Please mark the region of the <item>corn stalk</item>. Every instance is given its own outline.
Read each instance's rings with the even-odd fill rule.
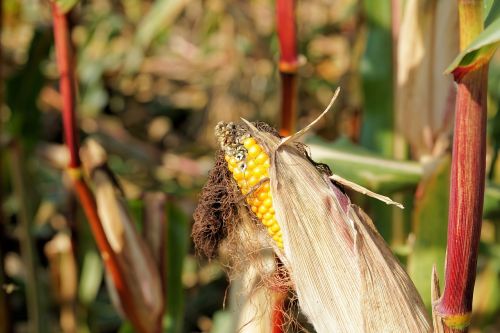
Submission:
[[[277,0],[276,5],[276,10],[277,26],[280,48],[280,53],[279,68],[281,79],[281,131],[283,135],[289,135],[294,132],[296,119],[297,107],[296,103],[297,97],[297,79],[298,61],[296,41],[295,6],[295,0]]]
[[[150,305],[148,297],[141,294],[144,290],[134,283],[137,276],[133,261],[127,266],[125,256],[130,255],[145,256],[151,254],[142,252],[143,247],[136,252],[128,253],[132,250],[117,252],[111,245],[111,238],[116,236],[110,228],[106,229],[100,216],[95,198],[82,174],[76,123],[75,102],[76,92],[74,68],[74,61],[70,44],[70,37],[68,25],[68,15],[69,9],[75,2],[66,6],[62,3],[51,1],[57,65],[60,76],[60,90],[62,97],[62,111],[64,134],[70,157],[68,165],[68,173],[88,221],[107,270],[113,282],[114,287],[119,297],[121,306],[126,316],[130,320],[136,331],[143,333],[156,332],[160,330],[161,320],[150,320],[142,313],[149,310],[144,305]],[[155,270],[153,276],[144,276],[146,288],[155,288],[147,283],[151,281],[159,282],[159,273]],[[114,221],[129,226],[129,220],[120,222]],[[144,256],[144,262],[149,262]],[[108,217],[113,214],[108,212]],[[148,269],[144,274],[149,273]]]
[[[458,86],[457,98],[455,110],[455,118],[450,193],[447,249],[444,290],[442,295],[433,308],[440,318],[445,332],[467,332],[470,322],[479,243],[482,221],[482,213],[484,197],[485,176],[487,89],[488,64],[490,55],[487,53],[468,66],[458,66],[453,70],[454,78]],[[460,48],[463,52],[483,32],[483,1],[458,0],[460,33]]]

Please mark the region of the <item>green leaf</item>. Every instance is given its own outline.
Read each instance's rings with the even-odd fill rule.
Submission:
[[[500,217],[500,186],[492,184],[487,184],[485,191],[485,198],[483,212],[483,217],[493,219]]]
[[[367,33],[365,49],[360,65],[360,70],[362,78],[362,87],[364,100],[363,121],[361,135],[361,145],[373,151],[378,152],[387,157],[391,157],[393,148],[393,78],[391,20],[391,8],[390,1],[362,0],[365,15],[367,20]]]
[[[460,53],[446,70],[445,73],[454,73],[455,78],[460,77],[469,72],[488,62],[495,52],[500,42],[500,5],[494,4],[491,9],[489,14],[486,20],[487,26],[465,50]]]
[[[167,205],[168,213],[166,255],[166,270],[167,274],[166,283],[166,291],[167,295],[166,306],[166,317],[164,321],[166,325],[166,332],[171,333],[178,333],[182,332],[182,328],[184,312],[184,300],[185,296],[182,281],[183,264],[189,247],[189,238],[188,217],[182,210],[170,201]]]
[[[77,4],[78,4],[79,0],[55,0],[55,2],[59,7],[59,8],[63,13],[67,13],[68,12]]]
[[[398,161],[385,158],[351,142],[345,139],[340,139],[332,143],[328,143],[318,138],[311,138],[307,141],[311,149],[312,157],[315,161],[327,164],[331,169],[333,173],[376,192],[389,193],[415,187],[421,179],[424,171],[422,165],[416,162]]]
[[[432,267],[435,263],[441,281],[443,274],[446,248],[449,192],[449,175],[451,163],[451,156],[445,156],[438,164],[431,177],[422,183],[415,199],[415,207],[413,213],[413,224],[412,228],[415,236],[415,241],[413,250],[408,259],[408,271],[426,306],[430,309],[431,301],[431,282],[430,284]]]
[[[36,30],[30,45],[27,63],[13,76],[7,81],[6,88],[6,103],[11,111],[11,116],[7,124],[7,130],[13,136],[21,140],[26,146],[31,147],[36,143],[40,129],[40,113],[37,106],[38,97],[45,82],[45,78],[42,72],[42,63],[47,59],[51,45],[52,39],[52,32],[48,29]]]

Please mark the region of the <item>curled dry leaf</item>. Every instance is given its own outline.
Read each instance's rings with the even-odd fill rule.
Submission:
[[[295,141],[304,131],[284,139],[261,125],[255,126],[245,120],[245,124],[220,124],[215,130],[234,180],[227,191],[234,191],[235,182],[241,191],[239,202],[247,210],[242,214],[251,215],[261,231],[268,229],[267,246],[271,246],[284,264],[288,280],[269,280],[272,287],[289,285],[296,293],[300,307],[319,333],[328,332],[430,332],[432,328],[430,319],[414,285],[368,217],[361,209],[351,203],[348,197],[331,181],[329,169],[315,163],[309,158],[305,146]],[[219,225],[230,240],[237,233],[240,216],[236,215]],[[250,157],[258,155],[259,149],[269,157],[268,169],[260,172],[254,171],[257,167]],[[240,237],[240,242],[229,250],[233,252],[257,253],[258,248],[244,249],[245,239]],[[260,208],[261,203],[257,199],[262,195],[263,199],[272,198],[272,204],[265,209]],[[222,208],[215,202],[207,206],[201,201],[206,216],[212,208]],[[204,223],[199,210],[195,220],[195,227],[199,229]],[[201,237],[194,241],[199,249],[206,245]],[[267,182],[271,193],[264,196]],[[257,142],[258,148],[254,148],[253,142]],[[264,240],[259,246],[266,246]],[[276,220],[279,227],[274,228]]]
[[[406,2],[401,22],[397,56],[397,84],[395,92],[395,109],[397,129],[411,145],[415,157],[421,157],[425,155],[437,156],[449,146],[448,137],[452,128],[453,112],[455,101],[455,90],[451,76],[447,76],[442,73],[458,52],[458,13],[456,1],[428,1],[410,0]]]
[[[105,234],[113,252],[107,255],[114,256],[116,260],[125,285],[113,285],[119,296],[119,308],[122,308],[138,332],[160,332],[163,307],[163,295],[159,270],[149,249],[138,233],[123,201],[122,193],[113,176],[106,166],[106,155],[102,148],[94,141],[90,141],[87,145],[84,161],[89,170],[93,182],[98,212]]]

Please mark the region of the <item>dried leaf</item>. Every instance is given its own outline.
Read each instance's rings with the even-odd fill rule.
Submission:
[[[318,332],[431,332],[431,324],[422,301],[410,279],[372,224],[371,220],[357,207],[351,204],[348,198],[298,150],[294,144],[282,144],[279,139],[248,124],[252,136],[263,146],[271,157],[269,176],[277,220],[283,232],[284,253],[278,253],[289,271],[298,296],[299,304]]]
[[[121,296],[119,308],[122,308],[132,322],[135,328],[141,332],[156,332],[161,322],[164,299],[159,271],[152,255],[144,240],[139,235],[125,205],[122,194],[113,176],[106,167],[106,155],[102,148],[94,141],[90,141],[87,146],[87,156],[84,161],[90,169],[90,173],[93,181],[98,213],[106,236],[113,252],[108,254],[115,257],[125,285],[113,286],[118,289],[127,291],[116,293]]]
[[[432,154],[434,147],[439,141],[446,140],[451,129],[454,101],[454,95],[453,82],[451,76],[442,75],[445,69],[458,52],[458,13],[456,1],[427,1],[409,0],[406,4],[401,23],[398,45],[397,66],[397,84],[395,97],[397,130],[411,143],[414,154],[419,157],[424,154]]]

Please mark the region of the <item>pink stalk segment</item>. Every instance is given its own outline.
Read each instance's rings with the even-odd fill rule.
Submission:
[[[466,332],[470,322],[475,277],[482,220],[482,213],[484,197],[485,175],[486,129],[486,104],[488,63],[474,69],[467,73],[454,73],[458,88],[456,104],[450,194],[447,250],[445,279],[445,286],[442,296],[435,306],[435,310],[442,320],[446,332]],[[483,29],[482,11],[483,1],[459,0],[460,38],[460,47],[463,51],[470,43]]]
[[[276,7],[277,28],[280,47],[280,54],[279,69],[281,77],[282,86],[281,93],[281,131],[282,135],[290,135],[294,132],[296,119],[297,80],[296,76],[298,68],[298,61],[296,39],[295,8],[295,0],[276,0]]]

